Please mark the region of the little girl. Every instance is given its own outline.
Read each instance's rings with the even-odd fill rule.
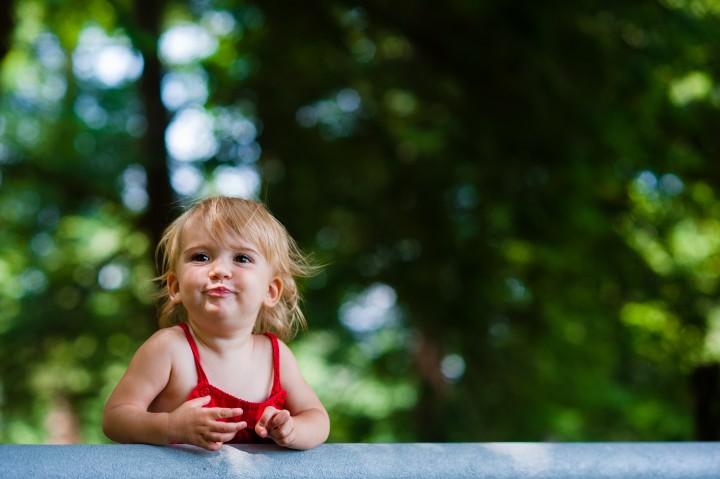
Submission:
[[[329,434],[329,415],[304,378],[291,351],[273,332],[282,338],[290,338],[306,322],[298,305],[298,291],[293,277],[309,275],[313,269],[303,257],[285,229],[261,204],[240,198],[211,197],[197,203],[178,218],[166,229],[158,248],[162,255],[160,329],[135,352],[126,372],[109,398],[103,412],[103,430],[108,437],[116,442],[157,444],[186,443],[217,451],[224,443],[270,442],[294,449],[308,449],[324,442]]]

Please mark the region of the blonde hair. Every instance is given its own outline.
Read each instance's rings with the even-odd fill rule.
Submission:
[[[311,264],[308,257],[304,256],[285,228],[261,203],[237,197],[213,196],[197,202],[183,213],[166,228],[156,250],[156,256],[160,261],[161,274],[155,280],[161,284],[158,299],[160,328],[168,327],[187,321],[187,312],[182,304],[174,304],[170,298],[167,284],[169,275],[176,267],[181,250],[183,232],[190,221],[203,223],[215,238],[237,237],[251,243],[258,248],[283,284],[280,300],[272,307],[263,307],[260,311],[253,331],[257,333],[272,331],[284,340],[291,339],[299,329],[306,328],[306,321],[299,306],[300,296],[295,278],[312,276],[320,268]]]

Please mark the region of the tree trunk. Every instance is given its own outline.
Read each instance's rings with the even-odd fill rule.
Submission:
[[[13,26],[14,18],[14,2],[10,0],[5,0],[0,2],[0,63],[3,60],[9,51],[12,33],[14,25]]]
[[[167,152],[164,139],[165,132],[169,122],[168,114],[161,100],[161,90],[162,68],[157,53],[157,44],[161,31],[162,15],[166,4],[164,0],[136,0],[135,5],[137,30],[135,40],[142,53],[144,61],[144,70],[140,83],[148,128],[143,141],[144,154],[141,160],[147,174],[147,187],[149,198],[149,206],[141,222],[142,226],[149,234],[154,245],[158,243],[164,228],[169,220],[169,211],[174,198],[169,178],[167,162]]]
[[[78,444],[82,442],[78,417],[69,401],[64,396],[58,396],[54,400],[49,414],[46,419],[45,426],[47,434],[47,444]]]
[[[698,366],[692,374],[692,389],[694,394],[695,412],[695,439],[701,441],[715,441],[720,440],[720,363]]]

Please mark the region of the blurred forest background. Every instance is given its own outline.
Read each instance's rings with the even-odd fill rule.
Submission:
[[[193,198],[217,192],[263,199],[305,250],[327,265],[322,274],[304,283],[309,330],[291,343],[308,378],[332,414],[332,441],[579,441],[720,439],[720,197],[720,3],[716,0],[597,0],[524,2],[456,0],[442,2],[321,0],[308,2],[221,0],[4,0],[0,6],[0,442],[105,442],[100,427],[101,408],[138,345],[156,329],[153,249],[161,229]]]

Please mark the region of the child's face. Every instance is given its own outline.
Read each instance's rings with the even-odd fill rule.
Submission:
[[[270,264],[253,244],[237,239],[212,237],[206,226],[199,222],[189,222],[184,229],[178,260],[168,278],[168,288],[171,300],[176,304],[181,304],[186,308],[190,321],[221,320],[232,320],[254,325],[261,307],[273,307],[279,299],[282,289],[282,283],[274,274]]]

